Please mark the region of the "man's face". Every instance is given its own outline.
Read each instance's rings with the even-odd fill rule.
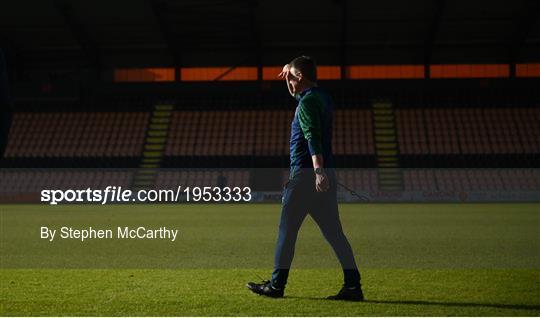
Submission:
[[[290,76],[288,80],[291,85],[293,89],[293,93],[300,93],[302,84],[303,83],[302,78],[300,71],[293,67],[290,70]]]

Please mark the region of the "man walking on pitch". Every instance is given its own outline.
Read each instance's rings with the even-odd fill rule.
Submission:
[[[305,217],[309,213],[320,228],[325,238],[331,245],[342,266],[344,274],[344,285],[337,295],[328,297],[328,299],[362,301],[363,297],[360,281],[360,275],[355,262],[352,248],[343,232],[339,216],[337,201],[337,187],[331,146],[332,142],[332,117],[333,107],[331,97],[317,86],[316,65],[310,57],[301,56],[284,66],[279,76],[285,79],[289,92],[298,102],[291,128],[290,149],[290,174],[289,181],[284,188],[282,210],[276,247],[274,269],[271,280],[258,283],[248,282],[247,287],[255,293],[270,297],[283,297],[294,252],[298,232]]]

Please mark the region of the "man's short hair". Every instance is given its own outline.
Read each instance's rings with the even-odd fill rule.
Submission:
[[[307,78],[309,81],[313,82],[317,82],[317,72],[316,65],[314,61],[311,57],[307,56],[301,56],[296,58],[291,61],[290,66],[293,67],[301,72],[303,76]]]

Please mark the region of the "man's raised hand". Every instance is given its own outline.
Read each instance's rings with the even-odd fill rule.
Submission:
[[[285,64],[281,72],[278,75],[279,78],[285,79],[289,76],[290,70],[290,66],[289,64]]]

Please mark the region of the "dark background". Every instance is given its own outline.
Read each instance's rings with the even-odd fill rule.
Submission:
[[[461,1],[350,1],[187,1],[155,0],[39,1],[3,1],[0,7],[0,42],[5,59],[5,82],[2,96],[9,107],[3,107],[3,141],[7,139],[11,112],[116,112],[151,111],[156,103],[172,103],[176,111],[243,110],[292,110],[295,104],[280,81],[225,81],[183,82],[178,69],[185,67],[225,66],[229,67],[256,66],[260,76],[263,66],[281,66],[300,54],[312,55],[319,65],[425,65],[425,79],[350,80],[346,79],[319,82],[334,95],[337,109],[371,109],[374,100],[389,100],[396,109],[467,108],[536,108],[540,105],[539,78],[516,78],[516,63],[537,63],[540,59],[539,1]],[[538,167],[538,152],[519,154],[462,154],[447,156],[424,154],[400,156],[401,167]],[[197,166],[212,167],[230,166],[269,167],[287,166],[288,154],[267,156],[164,156],[161,167]],[[109,158],[56,158],[22,157],[0,159],[2,167],[137,167],[141,157]],[[429,68],[431,64],[510,64],[510,72],[507,78],[430,79]],[[172,67],[176,69],[174,82],[114,83],[114,69],[142,67]],[[346,167],[376,167],[375,155],[353,154],[338,156],[338,165]]]

